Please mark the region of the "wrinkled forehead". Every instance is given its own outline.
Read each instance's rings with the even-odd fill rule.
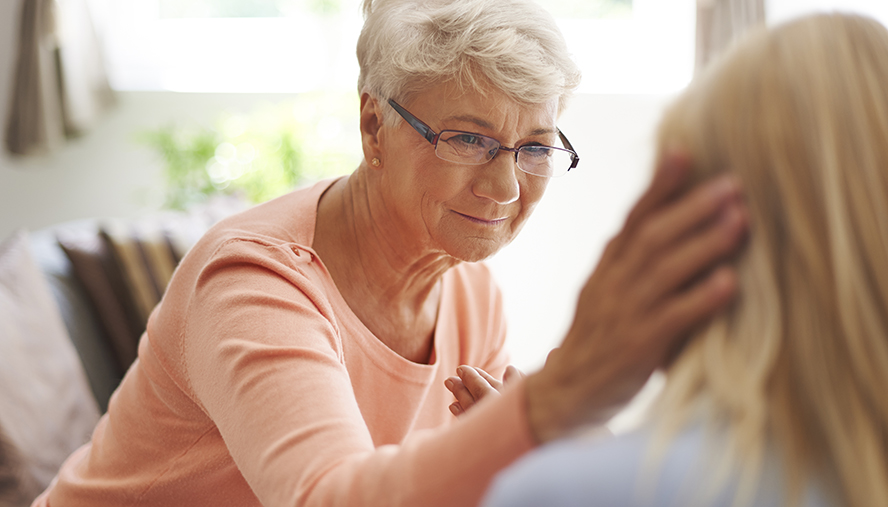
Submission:
[[[431,86],[423,90],[415,93],[406,100],[406,107],[416,114],[423,112],[445,121],[458,121],[476,124],[483,129],[494,130],[504,124],[520,125],[522,130],[535,131],[539,130],[554,131],[559,114],[559,99],[555,97],[542,103],[530,103],[517,99],[509,93],[485,83],[480,86],[469,87],[454,81],[451,81]]]

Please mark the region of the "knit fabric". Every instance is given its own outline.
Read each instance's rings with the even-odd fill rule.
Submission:
[[[534,446],[527,423],[523,381],[513,385],[501,396],[485,399],[457,421],[447,410],[453,396],[442,385],[460,363],[479,366],[500,378],[508,360],[504,350],[505,326],[500,293],[484,264],[461,264],[445,273],[430,364],[416,364],[398,355],[376,338],[350,310],[312,246],[318,201],[332,181],[327,180],[248,210],[216,224],[182,260],[164,297],[152,313],[139,346],[139,356],[116,391],[89,444],[76,451],[63,466],[55,482],[33,505],[58,507],[147,506],[415,506],[476,505],[494,473]]]

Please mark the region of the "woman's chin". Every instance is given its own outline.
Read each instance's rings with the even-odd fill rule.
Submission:
[[[476,262],[484,260],[492,256],[502,249],[509,242],[503,241],[497,241],[489,239],[471,238],[466,238],[464,241],[460,241],[458,245],[446,249],[447,253],[452,257],[463,262]]]

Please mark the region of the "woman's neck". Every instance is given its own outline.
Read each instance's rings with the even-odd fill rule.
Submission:
[[[395,352],[414,362],[425,363],[430,359],[441,291],[440,281],[445,271],[460,262],[444,253],[421,248],[424,242],[385,225],[395,223],[384,216],[385,209],[374,209],[372,191],[366,179],[366,167],[361,167],[350,176],[334,183],[320,199],[313,247],[325,264],[340,292],[351,309],[373,334]]]

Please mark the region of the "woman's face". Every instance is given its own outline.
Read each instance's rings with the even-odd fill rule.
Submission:
[[[544,193],[549,178],[527,174],[517,168],[514,153],[499,151],[494,159],[482,165],[464,165],[439,159],[432,145],[403,120],[395,128],[384,126],[379,130],[379,149],[382,165],[369,171],[378,171],[379,188],[386,217],[395,227],[394,232],[405,248],[418,256],[439,251],[459,260],[473,262],[489,257],[514,239]],[[533,143],[557,146],[556,122],[558,111],[557,100],[535,105],[520,104],[499,91],[491,90],[484,94],[459,88],[451,83],[433,87],[415,96],[403,106],[437,133],[446,129],[482,134],[496,139],[505,147],[517,147]],[[388,103],[378,102],[377,107],[391,108]]]

